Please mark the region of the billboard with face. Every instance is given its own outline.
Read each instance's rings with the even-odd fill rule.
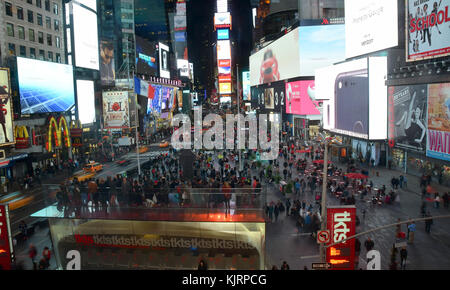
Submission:
[[[103,86],[115,86],[115,70],[114,49],[114,45],[112,40],[102,40],[100,44],[100,53],[101,59],[100,68],[101,82]]]

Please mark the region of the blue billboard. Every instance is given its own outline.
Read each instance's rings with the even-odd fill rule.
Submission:
[[[220,40],[228,40],[229,38],[229,29],[217,29],[217,39]]]

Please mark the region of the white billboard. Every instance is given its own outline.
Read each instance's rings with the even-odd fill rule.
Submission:
[[[217,43],[217,59],[220,60],[227,60],[231,59],[231,51],[230,40],[218,40]]]
[[[90,69],[99,70],[99,47],[97,23],[97,14],[73,2],[74,35],[75,43],[75,66]]]
[[[168,46],[164,44],[159,42],[159,52],[160,72],[160,77],[166,78],[170,79],[169,58],[169,48]]]
[[[387,61],[386,57],[369,57],[336,65],[321,69],[316,71],[316,96],[320,94],[320,98],[325,100],[323,107],[323,123],[324,129],[336,133],[369,140],[383,140],[387,138],[387,88],[385,84],[387,73]]]
[[[250,56],[250,82],[251,86],[259,85],[265,83],[297,77],[301,75],[300,66],[299,34],[299,29],[297,28],[277,40],[254,54]]]
[[[79,110],[78,111],[80,122],[83,124],[88,124],[96,122],[95,99],[94,82],[87,80],[76,80],[77,94],[77,101]]]
[[[221,13],[229,11],[228,10],[228,0],[217,0],[217,12]]]
[[[189,64],[188,60],[182,59],[177,59],[177,68],[180,72],[180,76],[187,77],[189,77]]]
[[[393,47],[398,45],[398,0],[345,0],[345,18],[346,58],[350,58]]]
[[[97,11],[97,0],[76,0],[77,2],[86,6],[95,11]]]
[[[231,16],[230,12],[223,12],[221,13],[215,13],[214,20],[214,25],[217,27],[227,27],[231,26]]]

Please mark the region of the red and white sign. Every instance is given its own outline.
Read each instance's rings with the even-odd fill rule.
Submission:
[[[224,12],[222,13],[215,13],[214,20],[215,29],[216,28],[224,28],[231,27],[231,14],[228,12]]]
[[[219,83],[221,83],[226,82],[231,83],[231,75],[219,75]]]
[[[327,208],[327,228],[330,232],[330,241],[328,245],[345,240],[349,237],[355,235],[356,209],[355,206],[336,206]],[[327,262],[333,265],[331,269],[340,270],[354,270],[355,248],[355,239],[351,239],[327,248],[326,255]]]
[[[9,218],[8,205],[0,205],[0,266],[2,270],[11,270],[11,262],[12,242],[10,232]]]
[[[231,67],[231,59],[219,59],[218,62],[218,66],[221,67]]]
[[[325,231],[318,231],[317,236],[317,242],[320,243],[329,243],[330,239],[330,232],[327,230],[323,230]]]
[[[315,84],[313,80],[303,80],[305,81],[290,82],[286,84],[286,114],[309,115],[321,115],[319,102],[315,98]]]

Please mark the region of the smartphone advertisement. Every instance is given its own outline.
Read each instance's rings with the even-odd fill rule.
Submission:
[[[387,138],[387,89],[384,82],[387,74],[387,62],[386,57],[371,57],[348,62],[333,66],[317,71],[320,82],[316,82],[316,87],[320,93],[320,99],[326,99],[323,116],[324,124],[324,129],[340,134],[364,139],[377,140],[383,140]]]
[[[320,109],[319,102],[315,100],[315,84],[314,80],[306,80],[300,81],[286,83],[286,114],[305,115],[321,115]]]

